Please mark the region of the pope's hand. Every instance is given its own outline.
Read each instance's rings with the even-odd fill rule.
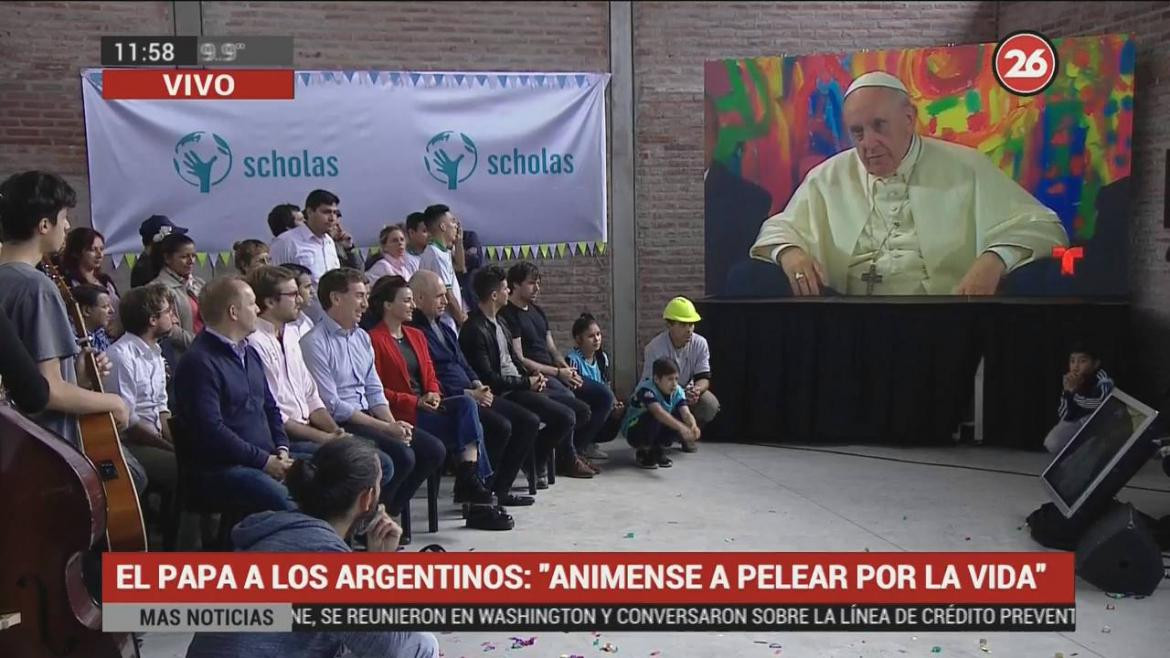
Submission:
[[[790,247],[783,250],[778,257],[779,264],[789,280],[794,296],[815,296],[821,294],[821,289],[827,277],[821,264],[799,247]]]
[[[994,295],[997,291],[1002,277],[1006,270],[1005,265],[998,255],[988,252],[980,256],[973,264],[958,285],[955,291],[956,295],[979,296]]]

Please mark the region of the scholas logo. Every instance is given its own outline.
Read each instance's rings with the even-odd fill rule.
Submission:
[[[465,133],[448,130],[436,134],[427,142],[424,158],[424,164],[429,175],[438,182],[446,185],[448,190],[455,190],[470,178],[477,169],[480,155],[480,150],[475,141]],[[526,176],[569,175],[574,172],[573,155],[551,152],[543,146],[539,153],[524,153],[517,146],[509,152],[487,154],[486,174],[492,176]]]
[[[229,143],[219,135],[202,131],[195,131],[183,136],[176,144],[174,148],[173,166],[182,180],[199,188],[201,193],[208,193],[211,187],[223,181],[232,170],[233,156]]]
[[[180,178],[205,194],[210,192],[211,188],[225,180],[233,169],[234,157],[229,143],[220,135],[203,131],[195,131],[183,136],[174,147],[173,167]],[[242,158],[244,178],[333,178],[339,175],[339,157],[335,155],[314,155],[307,149],[302,149],[300,153],[282,153],[273,148],[267,155],[248,155]]]

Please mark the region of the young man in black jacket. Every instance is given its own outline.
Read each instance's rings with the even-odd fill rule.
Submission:
[[[576,421],[575,412],[569,407],[549,397],[544,392],[547,381],[541,373],[532,374],[525,369],[512,347],[512,337],[503,323],[498,321],[497,314],[508,303],[508,289],[505,272],[497,266],[491,265],[479,270],[473,278],[473,287],[479,301],[477,307],[472,310],[460,333],[460,346],[467,360],[482,382],[491,388],[493,394],[504,397],[535,413],[545,425],[538,435],[535,448],[537,465],[537,488],[547,488],[547,475],[545,471],[551,451],[558,446],[568,446]],[[564,473],[570,477],[591,478],[594,472],[582,466]]]

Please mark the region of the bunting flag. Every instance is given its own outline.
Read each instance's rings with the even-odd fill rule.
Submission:
[[[232,252],[228,251],[219,252],[219,259],[222,264],[227,265],[231,265]]]
[[[132,268],[135,266],[139,255],[135,253],[130,253],[125,255],[125,261],[128,266]],[[115,259],[115,263],[118,261]]]
[[[197,260],[201,266],[206,266],[208,258],[208,254],[205,252],[197,252],[196,255]]]
[[[497,247],[485,247],[485,253],[489,260],[498,260],[497,255]]]
[[[564,258],[567,251],[567,245],[563,243],[557,243],[556,248],[557,256],[560,258]]]

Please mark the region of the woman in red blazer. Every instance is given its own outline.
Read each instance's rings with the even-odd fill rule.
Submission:
[[[476,401],[467,395],[441,398],[439,384],[430,355],[426,337],[418,330],[403,324],[412,318],[414,307],[413,294],[403,277],[392,275],[381,278],[374,286],[369,297],[370,313],[381,320],[368,331],[373,346],[375,367],[383,384],[394,417],[418,426],[440,438],[447,446],[450,454],[460,455],[456,472],[455,503],[470,503],[473,507],[468,516],[468,526],[486,529],[512,529],[512,518],[495,504],[495,498],[486,485],[492,475]]]

